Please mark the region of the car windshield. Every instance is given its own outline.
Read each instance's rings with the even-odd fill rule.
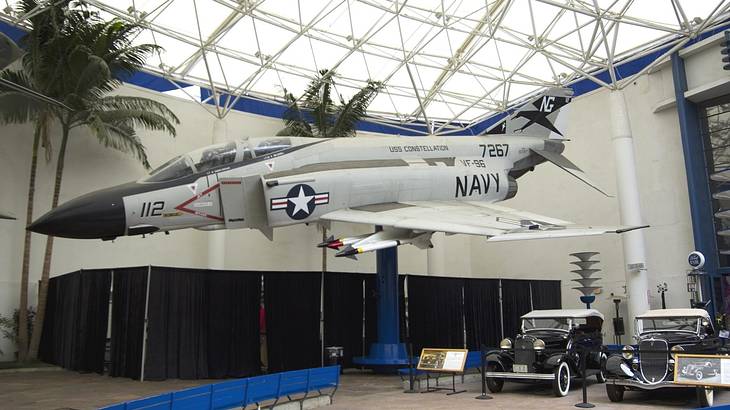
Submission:
[[[696,317],[672,317],[670,318],[645,318],[637,319],[638,329],[640,333],[669,331],[685,331],[695,333],[698,331],[700,319]]]
[[[149,176],[148,176],[141,181],[146,182],[158,182],[169,181],[184,177],[184,176],[191,175],[194,171],[187,156],[179,156],[174,158],[152,171]]]
[[[524,331],[538,330],[542,330],[549,329],[566,331],[567,332],[570,328],[570,320],[567,318],[532,318],[528,319],[523,319],[522,326]]]

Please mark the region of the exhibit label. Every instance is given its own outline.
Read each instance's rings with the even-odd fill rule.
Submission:
[[[711,386],[726,387],[730,386],[730,356],[709,355],[675,354],[674,379],[674,383],[678,384],[689,385]]]
[[[468,350],[464,349],[452,349],[430,348],[423,348],[418,363],[417,369],[422,370],[440,372],[463,372]]]

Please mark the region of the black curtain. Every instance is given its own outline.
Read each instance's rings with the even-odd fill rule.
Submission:
[[[153,267],[150,282],[148,317],[148,334],[145,370],[145,380],[163,380],[168,378],[195,379],[232,376],[241,377],[259,373],[259,357],[258,310],[260,290],[260,277],[259,273],[216,271]]]
[[[244,377],[260,373],[260,349],[259,318],[261,283],[261,273],[226,271],[228,272],[210,272],[207,277],[209,283],[208,292],[209,307],[208,318],[208,359],[209,369],[208,378],[234,377]]]
[[[352,367],[352,357],[361,356],[363,349],[363,283],[365,279],[365,275],[349,273],[326,272],[324,279],[324,346],[340,346],[344,347],[343,367]]]
[[[269,372],[276,372],[316,367],[321,365],[321,349],[319,329],[321,284],[322,274],[307,272],[269,272],[264,274],[264,288]]]
[[[498,279],[464,279],[464,310],[467,348],[471,350],[480,350],[482,343],[488,347],[497,347],[501,338],[501,322]]]
[[[558,280],[532,280],[531,283],[533,309],[560,309],[562,306],[561,291],[561,282]]]
[[[110,353],[111,361],[109,375],[115,377],[127,377],[135,379],[139,379],[141,372],[142,349],[143,339],[148,267],[113,269],[112,314]]]
[[[503,337],[514,337],[519,332],[520,326],[520,317],[532,310],[532,306],[530,294],[530,280],[501,279],[502,291],[502,299],[504,332]]]
[[[47,318],[44,322],[44,332],[42,336],[40,355],[43,360],[71,370],[102,373],[104,369],[104,357],[108,325],[109,303],[111,276],[109,270],[84,270],[50,279],[55,283],[49,286],[49,296],[46,307]]]
[[[418,276],[408,276],[408,283],[409,327],[415,355],[424,347],[449,348],[460,348],[464,346],[463,328],[464,330],[463,314],[462,291],[464,280],[460,278],[453,278]]]

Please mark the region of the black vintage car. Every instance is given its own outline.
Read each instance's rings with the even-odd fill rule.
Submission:
[[[606,388],[609,399],[615,403],[623,400],[625,390],[651,390],[668,387],[688,387],[684,385],[674,383],[674,362],[673,353],[704,354],[718,354],[724,351],[722,339],[718,338],[713,327],[709,314],[704,309],[662,309],[649,311],[637,317],[635,324],[635,338],[638,344],[624,346],[622,351],[611,353],[607,359],[605,367],[607,379]],[[711,387],[697,386],[696,391],[701,406],[711,406],[714,398],[714,391]]]
[[[567,395],[570,387],[571,379],[581,373],[580,353],[586,350],[586,376],[594,374],[599,382],[603,382],[602,363],[605,357],[602,353],[602,331],[603,315],[595,309],[567,309],[565,310],[536,310],[522,316],[521,332],[514,338],[505,338],[500,343],[500,350],[489,352],[486,359],[487,363],[486,384],[490,391],[494,393],[501,391],[505,380],[551,381],[555,396],[560,397]]]

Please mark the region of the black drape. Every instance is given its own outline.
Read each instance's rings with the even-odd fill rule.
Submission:
[[[113,274],[111,339],[110,348],[111,362],[109,372],[110,376],[119,377],[127,377],[135,379],[140,378],[142,353],[148,266],[136,268],[114,269]]]
[[[162,380],[168,378],[193,379],[232,376],[239,377],[258,373],[259,361],[258,309],[260,290],[260,277],[259,273],[231,272],[154,267],[150,281],[148,316],[148,334],[145,370],[145,379]]]
[[[447,348],[460,348],[464,346],[462,289],[464,281],[460,278],[453,278],[418,276],[408,276],[408,283],[409,327],[415,355],[424,347]]]
[[[561,282],[558,280],[532,280],[531,283],[533,309],[560,309],[562,306],[561,291]]]
[[[501,279],[502,290],[503,310],[504,337],[514,337],[519,332],[520,326],[520,317],[532,310],[530,291],[530,280]]]
[[[44,323],[44,331],[41,342],[42,348],[40,353],[43,360],[71,370],[102,373],[104,369],[104,357],[108,324],[110,285],[110,270],[85,270],[53,278],[54,285],[49,287],[50,296],[47,300],[46,311],[47,319]]]
[[[471,350],[480,350],[482,343],[488,347],[497,347],[501,338],[501,323],[499,295],[499,279],[464,279],[464,310],[467,348]]]
[[[49,278],[47,293],[46,312],[44,322],[43,331],[39,347],[39,358],[44,361],[50,363],[55,363],[54,352],[57,345],[57,339],[62,335],[56,335],[55,332],[56,313],[59,309],[58,294],[59,283],[63,280],[62,278],[67,275]]]
[[[259,316],[261,285],[261,277],[260,273],[238,272],[212,272],[207,278],[209,282],[208,294],[209,306],[208,346],[209,350],[208,362],[209,366],[208,378],[234,377],[243,377],[260,373],[260,349]]]
[[[319,330],[321,283],[321,273],[301,272],[269,272],[264,274],[264,288],[269,372],[275,372],[317,367],[321,364],[321,348]]]
[[[361,356],[363,349],[363,283],[366,275],[347,273],[341,273],[327,272],[324,278],[324,346],[340,346],[344,347],[343,367],[352,367],[352,357]]]

